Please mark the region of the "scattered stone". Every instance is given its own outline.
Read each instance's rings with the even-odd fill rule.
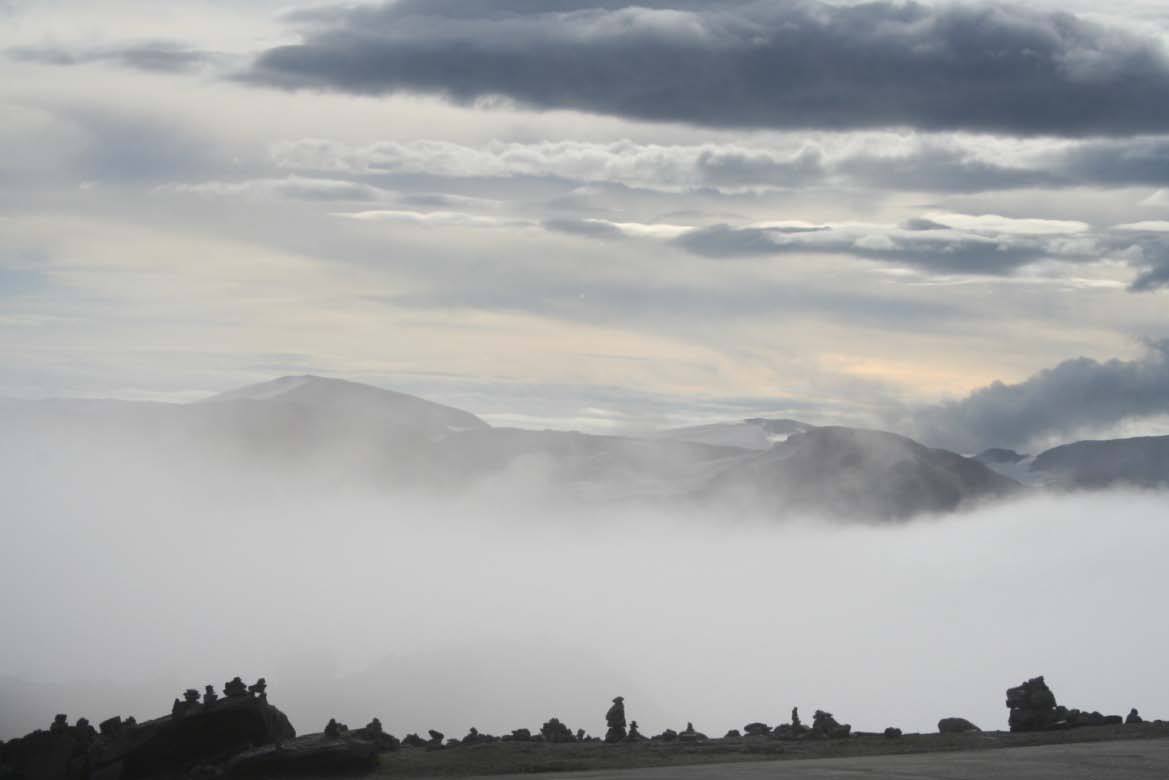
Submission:
[[[652,737],[652,741],[657,741],[671,743],[678,741],[678,733],[671,729],[667,729],[659,734]]]
[[[1136,708],[1132,708],[1125,719],[1124,723],[1127,725],[1142,724],[1144,721]]]
[[[612,700],[613,702],[606,714],[606,719],[607,729],[604,742],[611,743],[621,742],[626,736],[626,721],[623,700],[623,696],[617,696]]]
[[[886,738],[896,738],[902,736],[902,730],[899,728],[890,726],[886,728],[883,733]]]
[[[938,732],[944,734],[956,734],[974,732],[979,732],[982,730],[967,719],[959,717],[950,717],[939,720],[938,725]]]

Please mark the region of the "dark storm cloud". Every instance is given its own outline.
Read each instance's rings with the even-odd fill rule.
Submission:
[[[1060,13],[1003,5],[940,5],[882,2],[840,7],[811,2],[654,3],[564,2],[402,2],[373,7],[332,8],[303,15],[304,41],[262,52],[244,79],[285,88],[324,88],[363,94],[383,94],[401,91],[441,94],[461,103],[499,95],[539,108],[565,108],[651,120],[679,121],[714,126],[840,129],[891,126],[1059,135],[1124,134],[1169,130],[1169,65],[1157,40]]]
[[[1135,361],[1111,360],[1104,362],[1082,357],[1065,361],[1016,384],[995,383],[974,392],[962,400],[925,408],[915,413],[913,425],[922,439],[932,444],[972,453],[993,446],[1027,448],[1033,443],[1096,429],[1104,429],[1128,419],[1169,412],[1169,340],[1148,343],[1147,355]]]
[[[54,65],[68,66],[95,63],[107,63],[140,70],[171,73],[188,71],[222,60],[222,55],[193,49],[177,43],[167,42],[151,42],[121,47],[79,50],[53,47],[27,47],[11,49],[5,53],[18,60]]]

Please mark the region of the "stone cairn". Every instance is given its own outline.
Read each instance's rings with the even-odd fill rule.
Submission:
[[[619,743],[627,736],[625,711],[622,696],[617,696],[612,701],[612,705],[606,713],[607,730],[604,739],[606,743]]]
[[[245,684],[238,675],[224,684],[222,698],[216,693],[213,685],[206,685],[202,694],[195,688],[185,689],[182,699],[176,698],[172,706],[172,717],[179,718],[202,711],[226,701],[237,700],[250,697],[266,702],[266,681],[262,677],[252,686]]]
[[[558,719],[554,717],[551,718],[541,726],[540,733],[545,742],[554,743],[569,743],[577,741],[576,737],[570,729]]]

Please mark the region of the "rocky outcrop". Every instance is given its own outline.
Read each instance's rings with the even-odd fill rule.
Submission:
[[[1012,732],[1038,731],[1089,726],[1118,725],[1124,721],[1120,715],[1103,715],[1097,711],[1087,712],[1058,705],[1054,694],[1047,685],[1042,675],[1007,690],[1006,706],[1010,709],[1009,727]]]
[[[234,756],[258,746],[283,744],[297,736],[284,713],[269,704],[262,690],[238,694],[230,683],[232,694],[201,701],[198,689],[188,689],[181,700],[176,698],[170,715],[138,724],[134,719],[111,718],[102,722],[100,730],[93,729],[83,717],[70,727],[66,715],[58,715],[48,730],[35,732],[7,743],[0,754],[0,764],[4,771],[24,780],[137,780],[185,773],[199,766],[220,765]]]
[[[851,733],[851,725],[838,723],[831,713],[819,710],[814,713],[811,734],[818,737],[834,739],[840,739],[849,737]]]

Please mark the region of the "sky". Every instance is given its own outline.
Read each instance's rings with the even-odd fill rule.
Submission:
[[[391,3],[7,0],[0,12],[0,397],[79,396],[184,401],[284,374],[320,373],[391,387],[470,410],[495,424],[613,431],[768,415],[897,429],[963,451],[996,444],[1033,448],[1092,433],[1169,432],[1169,8],[1150,0],[1002,3],[617,0],[400,0]]]

